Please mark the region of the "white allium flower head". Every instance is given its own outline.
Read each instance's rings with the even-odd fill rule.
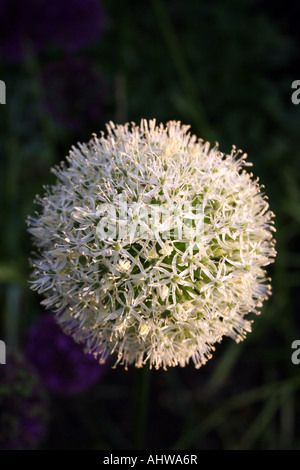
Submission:
[[[273,216],[261,186],[244,168],[246,155],[233,148],[229,155],[188,133],[189,127],[177,122],[157,126],[155,120],[142,120],[140,126],[107,124],[107,134],[94,135],[90,142],[73,147],[65,163],[53,170],[58,179],[56,185],[45,188],[45,196],[36,198],[42,210],[28,219],[29,231],[33,235],[36,252],[32,261],[33,275],[32,288],[46,297],[41,303],[56,312],[61,327],[103,362],[112,352],[117,355],[116,363],[141,367],[148,362],[151,367],[183,366],[192,361],[197,368],[206,362],[223,336],[228,336],[239,342],[251,329],[251,313],[256,314],[271,291],[265,268],[275,259]]]

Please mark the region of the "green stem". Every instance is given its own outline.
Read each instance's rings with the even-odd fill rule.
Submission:
[[[142,450],[145,446],[146,432],[146,428],[148,416],[149,400],[150,369],[146,365],[141,369],[135,370],[134,383],[135,387],[134,400],[134,441],[135,449]]]
[[[127,75],[126,54],[126,50],[128,39],[128,24],[129,4],[128,0],[124,0],[121,2],[116,2],[116,26],[117,24],[115,51],[116,62],[115,85],[115,119],[118,124],[126,123],[128,111]]]
[[[214,133],[208,122],[205,111],[201,102],[200,101],[195,83],[187,65],[183,49],[180,42],[177,37],[166,7],[165,6],[162,0],[151,0],[161,34],[163,38],[180,80],[189,105],[190,112],[199,133],[206,139],[212,141],[214,140]]]
[[[272,382],[236,395],[220,403],[219,406],[199,423],[188,429],[184,429],[184,431],[177,441],[172,445],[172,450],[181,450],[190,448],[196,441],[196,440],[205,435],[210,431],[218,426],[228,417],[228,413],[232,411],[262,400],[267,402],[280,394],[287,394],[299,389],[300,385],[300,378],[297,376],[289,380],[283,381]],[[268,415],[271,410],[268,409]]]
[[[11,284],[7,289],[6,303],[5,316],[5,340],[6,344],[10,351],[18,349],[19,337],[20,304],[21,290],[19,285]]]
[[[54,165],[55,161],[56,150],[54,142],[55,142],[55,132],[53,124],[51,120],[44,111],[42,103],[44,92],[41,82],[41,74],[39,62],[37,58],[33,47],[28,43],[25,47],[26,58],[25,65],[28,76],[31,80],[33,88],[33,92],[43,136],[47,142],[47,153],[44,152],[43,159],[49,166]]]

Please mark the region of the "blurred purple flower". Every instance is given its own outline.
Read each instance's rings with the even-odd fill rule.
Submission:
[[[101,75],[100,75],[93,62],[87,59],[69,57],[63,61],[58,61],[50,63],[43,69],[41,78],[44,98],[44,105],[47,111],[55,121],[72,131],[81,129],[84,123],[89,128],[97,125],[101,116],[104,105],[105,107],[107,92],[107,87]]]
[[[26,355],[35,368],[46,387],[53,392],[62,395],[73,395],[85,391],[98,381],[105,371],[105,365],[100,365],[91,354],[87,354],[83,352],[83,346],[78,344],[69,336],[65,334],[61,328],[56,322],[54,314],[50,313],[40,317],[28,332],[26,348]]]
[[[7,357],[6,365],[0,366],[0,450],[23,450],[36,449],[45,436],[47,431],[48,417],[48,401],[43,387],[31,364],[19,353],[9,353]]]
[[[0,5],[0,52],[4,59],[14,62],[24,58],[24,49],[27,43],[37,51],[43,50],[48,47],[54,46],[68,52],[77,50],[84,46],[97,40],[102,32],[104,24],[104,12],[100,0],[29,0],[25,1],[15,0],[1,0]]]

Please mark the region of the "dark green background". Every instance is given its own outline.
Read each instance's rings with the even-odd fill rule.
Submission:
[[[72,145],[79,141],[88,141],[93,132],[104,130],[107,121],[126,122],[155,117],[159,123],[177,119],[191,125],[192,131],[204,139],[219,142],[221,151],[229,151],[233,143],[248,154],[256,177],[265,185],[271,208],[276,214],[277,261],[268,269],[272,279],[273,295],[253,324],[253,331],[243,343],[237,345],[226,337],[217,348],[213,358],[198,371],[191,366],[166,371],[151,371],[149,377],[134,368],[109,370],[97,385],[84,394],[69,398],[51,397],[52,416],[48,437],[41,448],[56,449],[133,449],[138,447],[161,449],[300,449],[299,403],[300,367],[291,363],[292,341],[300,339],[299,304],[300,262],[300,212],[299,135],[300,107],[291,103],[291,85],[300,75],[298,19],[299,11],[296,2],[286,2],[278,8],[270,2],[227,0],[215,2],[194,0],[105,1],[105,30],[100,40],[72,55],[91,60],[103,78],[105,98],[94,121],[86,123],[84,111],[91,99],[86,88],[79,91],[83,125],[73,131],[55,120],[43,105],[43,99],[51,94],[51,87],[44,88],[40,78],[42,71],[51,60],[64,60],[64,54],[58,49],[31,56],[19,64],[0,63],[0,78],[7,83],[7,105],[0,105],[0,205],[1,209],[0,278],[1,338],[7,342],[8,348],[23,347],[26,330],[43,311],[38,296],[29,289],[28,280],[30,273],[28,261],[32,242],[26,231],[25,218],[34,211],[33,198],[42,191],[42,185],[55,182],[49,168],[64,159]],[[147,379],[151,385],[148,399],[145,387]]]

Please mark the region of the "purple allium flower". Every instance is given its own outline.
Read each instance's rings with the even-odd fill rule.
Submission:
[[[62,395],[72,395],[86,390],[98,381],[101,376],[104,372],[105,366],[99,364],[91,354],[84,353],[82,345],[77,344],[71,337],[66,335],[62,330],[60,326],[56,323],[54,315],[50,313],[39,318],[33,326],[29,329],[27,338],[26,351],[27,356],[34,366],[46,387],[53,392]]]
[[[98,39],[103,29],[104,17],[103,9],[99,0],[29,0],[25,1],[15,0],[1,0],[0,5],[0,51],[4,59],[14,62],[23,58],[25,48],[27,43],[37,51],[43,50],[47,47],[55,46],[65,51],[74,51]]]
[[[47,65],[43,70],[41,77],[44,95],[44,104],[46,109],[55,121],[72,131],[80,129],[84,123],[88,126],[92,127],[99,122],[106,99],[107,92],[105,83],[92,61],[87,59],[68,57],[66,60],[53,62]]]
[[[32,366],[21,353],[8,353],[7,358],[6,365],[0,365],[0,450],[25,450],[37,448],[46,435],[48,419],[47,398],[43,387]]]

